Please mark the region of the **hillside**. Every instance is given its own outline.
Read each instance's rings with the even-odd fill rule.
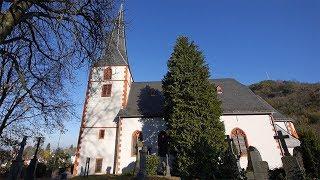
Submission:
[[[250,89],[260,96],[282,113],[296,120],[295,125],[299,127],[306,125],[312,127],[312,129],[316,130],[317,134],[320,135],[320,83],[311,84],[309,83],[302,83],[294,81],[273,81],[269,80],[250,85]]]

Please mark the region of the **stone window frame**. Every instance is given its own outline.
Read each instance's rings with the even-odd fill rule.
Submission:
[[[111,97],[112,89],[112,84],[106,84],[102,85],[101,97]]]
[[[247,156],[247,150],[248,146],[249,148],[247,136],[245,132],[240,128],[237,127],[235,128],[231,131],[231,135],[229,136],[234,140],[232,141],[235,142],[235,140],[237,140],[238,142],[237,144],[234,143],[234,145],[235,145],[240,156],[240,157]],[[246,150],[244,151],[240,150],[245,148],[241,147],[240,147],[241,145],[238,138],[236,139],[234,138],[238,137],[241,136],[243,136],[245,143],[244,145],[247,147],[245,147]]]
[[[112,68],[110,67],[106,67],[108,68],[104,69],[103,76],[104,80],[111,80],[112,78]]]
[[[221,86],[219,84],[216,88],[217,94],[222,94],[223,92],[223,90]]]
[[[98,135],[99,139],[104,139],[105,135],[105,129],[100,129],[99,132],[99,137]]]
[[[102,173],[103,159],[104,158],[96,158],[95,171],[95,173]]]
[[[136,151],[136,147],[137,143],[136,145],[137,140],[140,136],[141,134],[142,136],[142,131],[138,130],[136,130],[132,133],[131,144],[131,156],[134,157],[136,156],[138,152]]]

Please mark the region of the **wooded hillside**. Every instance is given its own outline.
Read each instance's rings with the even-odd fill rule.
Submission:
[[[302,83],[294,81],[273,81],[269,80],[267,81],[263,81],[259,83],[253,84],[250,87],[250,89],[263,98],[275,108],[282,113],[296,120],[296,125],[298,128],[304,126],[311,126],[320,136],[320,83],[311,84],[309,83]]]

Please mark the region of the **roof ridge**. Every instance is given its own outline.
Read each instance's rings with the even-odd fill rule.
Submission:
[[[215,78],[211,79],[211,78],[208,80],[230,80],[238,82],[240,85],[241,83],[240,82],[233,78]],[[147,83],[158,82],[162,82],[162,80],[152,80],[150,81],[135,81],[132,83]]]

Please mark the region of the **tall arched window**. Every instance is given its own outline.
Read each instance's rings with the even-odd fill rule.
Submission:
[[[243,130],[239,129],[240,128],[236,128],[231,131],[231,137],[233,140],[235,146],[238,152],[238,155],[243,156],[247,155],[247,151],[248,145],[247,138]]]
[[[160,133],[158,135],[158,155],[161,157],[166,157],[166,156],[168,152],[168,137],[166,132],[164,131],[160,131]]]
[[[112,71],[111,67],[107,67],[104,71],[104,80],[110,80],[112,77]]]
[[[137,154],[137,142],[139,141],[143,141],[143,136],[141,131],[136,130],[136,131],[133,132],[132,137],[132,143],[131,150],[132,154],[131,152],[132,156],[138,155]]]

